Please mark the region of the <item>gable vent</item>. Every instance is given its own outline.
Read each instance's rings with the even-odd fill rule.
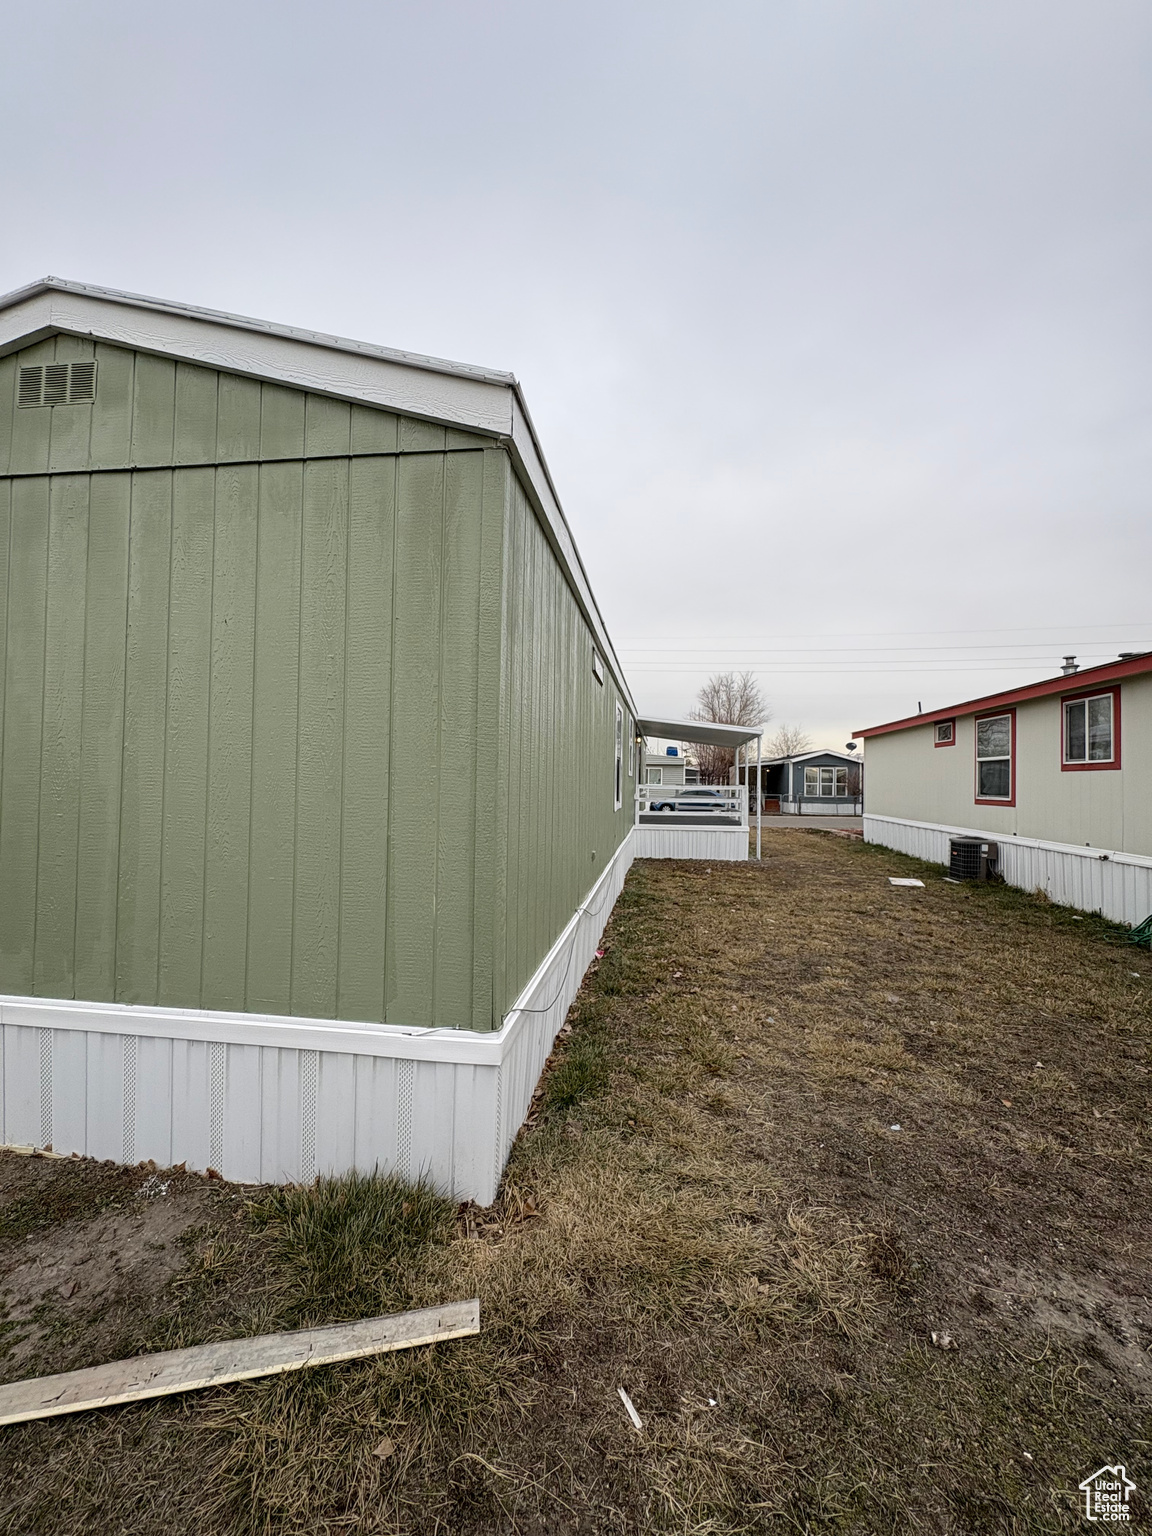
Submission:
[[[66,403],[67,395],[69,364],[53,364],[44,366],[43,395],[43,404],[50,405]]]
[[[96,362],[92,360],[78,360],[73,362],[24,367],[20,369],[18,387],[18,405],[22,407],[51,406],[73,403],[84,403],[94,401],[96,385]]]
[[[68,398],[70,403],[90,402],[94,399],[95,387],[96,364],[94,360],[76,361],[69,365],[70,369]]]

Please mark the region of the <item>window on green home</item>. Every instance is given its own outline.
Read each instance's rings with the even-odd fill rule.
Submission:
[[[618,703],[615,708],[614,790],[614,808],[618,810],[622,807],[623,791],[624,731],[624,710]]]

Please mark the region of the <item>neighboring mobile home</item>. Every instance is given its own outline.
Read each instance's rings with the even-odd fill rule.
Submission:
[[[860,816],[862,808],[862,764],[859,758],[850,753],[833,750],[815,750],[767,760],[762,764],[760,780],[765,812],[771,814]]]
[[[644,750],[642,783],[654,786],[672,786],[699,783],[699,770],[690,762],[683,746],[669,745],[661,751]]]
[[[1152,653],[1145,653],[857,732],[865,741],[867,780],[864,820],[865,839],[945,864],[952,835],[975,834],[998,842],[1000,871],[1009,882],[1029,890],[1041,888],[1055,901],[1134,925],[1152,913]]]
[[[0,687],[0,1142],[209,1168],[239,1180],[295,1180],[358,1166],[427,1175],[458,1196],[490,1200],[546,1058],[633,856],[636,714],[514,377],[205,310],[49,279],[0,300]]]

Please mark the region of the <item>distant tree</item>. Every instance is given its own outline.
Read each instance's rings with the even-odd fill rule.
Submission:
[[[768,757],[791,757],[808,750],[812,744],[812,739],[801,726],[782,723],[764,745]]]
[[[756,680],[749,671],[739,673],[729,672],[714,675],[698,690],[697,703],[689,713],[689,718],[697,721],[749,726],[761,726],[771,719],[771,711]],[[726,783],[735,760],[733,748],[697,743],[694,748],[702,783]]]

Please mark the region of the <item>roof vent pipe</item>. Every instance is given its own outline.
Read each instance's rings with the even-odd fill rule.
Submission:
[[[1063,664],[1061,669],[1062,675],[1070,675],[1078,672],[1078,667],[1075,655],[1068,655],[1063,658]]]

